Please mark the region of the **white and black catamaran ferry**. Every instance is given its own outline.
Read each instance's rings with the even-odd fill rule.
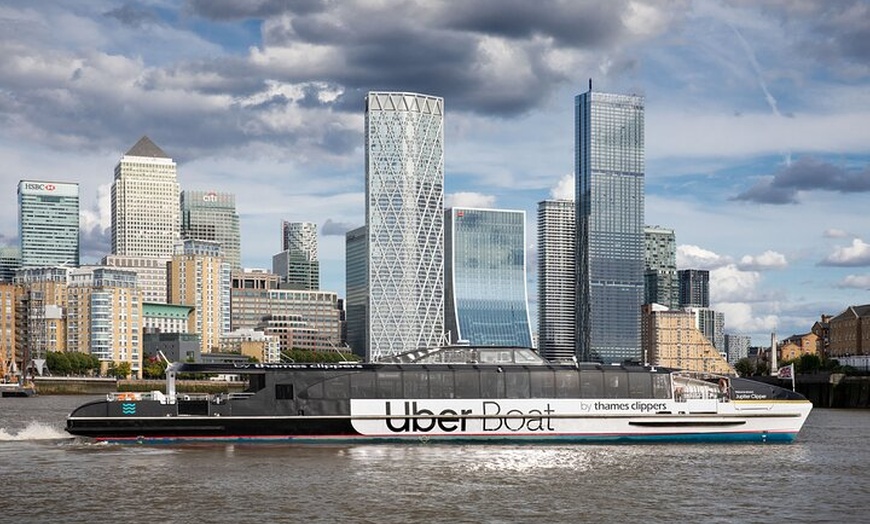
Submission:
[[[69,414],[66,430],[73,435],[114,442],[163,443],[210,441],[224,442],[471,441],[570,442],[718,441],[793,442],[811,410],[811,403],[793,391],[742,378],[698,374],[633,365],[551,364],[527,348],[451,346],[399,355],[378,363],[302,364],[172,364],[167,370],[167,393],[111,393],[107,399],[88,403]],[[244,393],[204,394],[176,394],[175,380],[178,373],[243,375],[249,386]]]

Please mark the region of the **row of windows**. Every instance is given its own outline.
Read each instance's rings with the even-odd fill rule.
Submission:
[[[448,370],[384,370],[342,375],[322,381],[299,392],[299,399],[326,399],[337,400],[378,398],[382,399],[403,398],[416,399],[439,398],[474,399],[485,398],[670,398],[670,376],[665,374],[635,373],[613,370],[603,371],[552,370],[548,369],[532,370],[507,370],[503,372],[446,369]]]

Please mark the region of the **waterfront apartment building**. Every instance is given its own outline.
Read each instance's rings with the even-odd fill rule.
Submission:
[[[639,96],[593,92],[591,88],[575,98],[575,197],[577,221],[577,358],[583,361],[615,362],[641,359],[641,307],[644,297],[644,99]]]
[[[80,222],[79,184],[75,183],[27,180],[21,180],[18,185],[18,204],[20,259],[21,267],[43,267],[64,265],[70,267],[78,267],[80,259]]]
[[[870,355],[870,304],[850,306],[839,314],[829,319],[829,356],[834,358],[856,356]]]
[[[782,363],[793,360],[798,359],[804,355],[819,355],[819,337],[815,334],[811,332],[810,333],[798,334],[793,335],[781,341],[778,346],[779,353],[777,362]]]
[[[645,270],[644,274],[645,286],[644,304],[657,303],[672,309],[677,309],[679,305],[679,290],[677,282],[676,253],[675,231],[657,226],[648,226],[644,228],[645,260]]]
[[[167,303],[167,264],[170,258],[132,256],[114,255],[107,255],[101,260],[101,265],[135,272],[137,276],[137,283],[141,292],[143,302],[158,303]]]
[[[576,324],[576,216],[574,200],[546,200],[538,203],[537,226],[538,230],[538,348],[541,355],[550,360],[570,360],[575,356]]]
[[[19,369],[21,357],[17,355],[15,342],[16,310],[18,287],[11,283],[0,282],[0,380],[10,380],[13,369]]]
[[[355,354],[364,359],[366,355],[368,297],[367,292],[368,287],[367,282],[367,228],[363,226],[346,232],[346,249],[345,253],[346,265],[346,333],[345,342]]]
[[[32,361],[44,359],[48,352],[66,351],[67,347],[66,313],[67,307],[67,291],[70,267],[39,267],[37,268],[24,268],[17,270],[14,282],[18,287],[15,316],[16,320],[15,329],[16,356],[21,359],[19,369],[23,371]],[[43,370],[36,370],[40,375]]]
[[[475,346],[505,346],[532,347],[532,337],[529,317],[526,278],[525,235],[525,211],[453,207],[445,210],[445,324],[451,343],[468,343]]]
[[[367,328],[364,358],[369,361],[415,349],[434,347],[444,342],[444,229],[443,225],[444,183],[444,102],[442,98],[422,94],[391,92],[369,92],[366,98],[365,117],[365,144],[367,263],[366,267],[367,301]]]
[[[180,193],[175,162],[145,135],[121,159],[115,168],[111,194],[111,213],[112,217],[111,232],[112,254],[139,257],[170,258],[173,253],[173,247],[180,237]]]
[[[180,202],[181,206],[181,239],[187,239],[213,241],[220,243],[223,259],[234,269],[241,268],[240,232],[239,217],[236,211],[235,194],[210,191],[193,191],[187,190],[181,192]]]
[[[709,298],[709,270],[687,269],[677,271],[678,280],[679,300],[679,307],[709,308],[710,303]]]
[[[142,378],[143,345],[142,338],[142,300],[136,281],[136,272],[99,266],[72,270],[69,275],[67,325],[67,350],[94,355],[101,361],[101,373],[107,373],[114,364],[129,363],[132,376]]]
[[[201,335],[201,352],[206,353],[218,350],[221,335],[230,331],[230,296],[231,270],[229,265],[223,261],[219,243],[199,240],[185,240],[178,243],[175,248],[175,253],[168,264],[168,293],[169,303],[193,306],[194,310],[188,332]]]
[[[644,363],[656,366],[675,368],[691,371],[721,374],[735,374],[734,369],[719,352],[695,326],[695,319],[692,313],[685,311],[669,310],[659,304],[647,304],[642,307],[642,332]]]
[[[308,222],[292,222],[282,221],[282,251],[274,256],[272,269],[274,273],[280,276],[283,289],[318,290],[320,286],[319,265],[317,250],[317,229],[316,224]]]

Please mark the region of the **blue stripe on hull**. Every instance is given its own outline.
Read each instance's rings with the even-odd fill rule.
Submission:
[[[499,436],[427,436],[423,435],[398,437],[392,436],[377,437],[367,436],[347,436],[343,435],[315,437],[299,436],[257,436],[179,437],[99,438],[103,442],[123,444],[181,444],[204,443],[259,443],[318,444],[429,443],[508,444],[545,444],[576,443],[599,444],[622,443],[790,443],[795,440],[797,433],[781,433],[733,432],[726,433],[649,434],[641,435],[588,435],[514,436],[509,435]]]

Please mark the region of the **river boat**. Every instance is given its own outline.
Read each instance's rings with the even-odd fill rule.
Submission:
[[[195,364],[174,362],[166,370],[166,392],[110,393],[107,398],[81,405],[68,416],[66,430],[72,435],[104,441],[126,443],[257,442],[276,443],[393,442],[793,442],[813,407],[806,398],[788,389],[743,378],[696,373],[631,364],[612,365],[547,362],[529,348],[450,346],[404,353],[376,363]],[[245,392],[213,394],[178,393],[175,386],[179,373],[237,375],[249,384]]]

